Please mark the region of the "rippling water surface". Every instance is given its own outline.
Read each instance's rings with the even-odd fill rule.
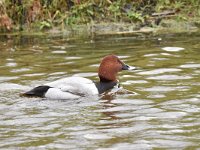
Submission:
[[[200,37],[199,33],[194,35],[171,35],[144,37],[96,37],[92,39],[88,38],[70,38],[66,36],[29,36],[0,36],[0,134],[0,149],[7,149],[82,149],[113,150],[152,149],[200,149]],[[135,94],[117,94],[89,97],[85,97],[78,100],[65,100],[65,101],[34,98],[29,98],[20,97],[19,94],[37,85],[72,75],[86,77],[94,80],[98,80],[96,72],[101,58],[110,53],[118,55],[126,63],[137,67],[137,70],[130,72],[125,71],[120,73],[118,77],[123,88],[131,91]]]

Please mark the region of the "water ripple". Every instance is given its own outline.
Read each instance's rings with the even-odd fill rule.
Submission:
[[[193,69],[197,68],[200,68],[200,64],[183,64],[185,65],[181,65],[180,68],[195,68]]]
[[[192,79],[193,77],[185,75],[186,76],[174,75],[161,75],[159,76],[155,76],[149,77],[146,79],[157,80],[181,80]]]
[[[150,75],[161,74],[169,72],[176,72],[181,71],[181,69],[173,68],[160,68],[162,69],[157,69],[149,71],[140,72],[137,74],[144,75]]]
[[[166,51],[172,52],[176,52],[184,50],[184,48],[180,47],[163,47],[162,49]]]
[[[115,150],[124,149],[128,150],[139,149],[198,149],[200,136],[200,121],[199,64],[199,51],[198,44],[194,47],[191,43],[200,43],[199,36],[195,37],[187,38],[181,36],[145,37],[111,37],[109,38],[93,37],[92,41],[86,38],[73,38],[53,35],[54,37],[25,37],[16,38],[16,36],[9,38],[10,42],[4,42],[0,43],[7,51],[2,51],[0,58],[1,64],[0,75],[0,136],[0,149],[80,149]],[[19,94],[30,89],[32,87],[51,81],[72,75],[86,77],[90,79],[98,81],[97,71],[101,58],[110,53],[119,55],[127,64],[137,67],[135,71],[123,71],[118,74],[118,78],[123,87],[112,90],[105,94],[81,98],[77,100],[54,100],[39,98],[32,98],[20,97]],[[17,49],[10,53],[12,48]],[[162,39],[158,44],[158,38]],[[175,47],[169,47],[170,44]]]

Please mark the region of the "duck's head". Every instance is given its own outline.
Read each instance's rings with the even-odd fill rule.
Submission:
[[[109,56],[105,56],[102,60],[99,67],[98,74],[101,82],[113,82],[111,81],[115,82],[117,81],[116,77],[118,72],[122,71],[123,70],[132,70],[136,68],[134,67],[130,67],[132,66],[127,65],[122,61],[115,55],[107,55]]]

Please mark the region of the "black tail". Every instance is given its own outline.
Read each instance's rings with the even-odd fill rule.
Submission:
[[[32,97],[44,97],[45,93],[47,92],[49,88],[52,88],[49,86],[39,86],[37,87],[36,87],[29,91],[22,94],[21,95],[21,96]]]

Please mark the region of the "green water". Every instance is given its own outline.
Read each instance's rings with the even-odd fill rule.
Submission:
[[[18,35],[0,36],[0,149],[84,149],[111,150],[160,149],[200,149],[200,34],[194,34],[174,35],[170,35],[143,37],[106,37],[84,38],[70,38],[66,36],[58,35],[44,36]],[[98,65],[101,58],[108,54],[116,54],[125,62],[130,65],[137,67],[136,71],[126,71],[119,73],[118,78],[122,87],[136,94],[120,94],[89,97],[84,97],[78,100],[65,100],[65,101],[34,98],[28,99],[18,95],[32,87],[61,78],[75,75],[85,77],[94,80],[98,80],[97,73]],[[185,49],[178,51],[167,51],[163,49],[165,47],[180,47]]]

